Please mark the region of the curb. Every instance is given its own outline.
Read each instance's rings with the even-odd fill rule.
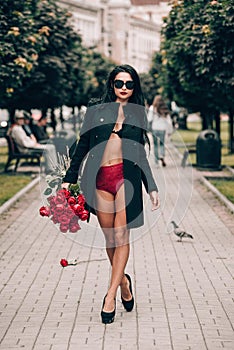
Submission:
[[[228,166],[225,167],[234,175],[234,169],[232,167]]]
[[[34,179],[26,186],[18,192],[11,198],[3,204],[0,208],[0,215],[4,213],[5,211],[9,210],[10,207],[16,202],[25,194],[32,188],[39,183],[40,176],[39,178],[39,176]]]
[[[234,213],[234,204],[230,201],[214,186],[202,175],[200,175],[200,182],[204,185],[211,191],[212,191],[214,195],[219,198],[219,200],[232,212],[230,213]],[[177,150],[175,146],[174,147],[180,159],[181,158],[182,160],[182,154]],[[230,167],[228,166],[224,166],[233,174],[234,174],[234,170]],[[196,167],[195,170],[197,170]]]
[[[201,182],[210,190],[219,198],[232,213],[234,213],[234,204],[230,201],[214,186],[204,177],[203,176],[200,178],[200,182]]]

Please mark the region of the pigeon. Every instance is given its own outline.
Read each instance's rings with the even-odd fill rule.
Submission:
[[[185,231],[179,228],[179,226],[174,222],[176,221],[171,221],[171,223],[174,227],[174,233],[178,238],[179,236],[179,240],[177,241],[182,242],[182,238],[188,238],[193,239],[193,236]]]

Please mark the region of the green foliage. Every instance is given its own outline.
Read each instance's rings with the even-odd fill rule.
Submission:
[[[5,108],[29,110],[33,108],[44,109],[53,108],[65,105],[72,107],[87,104],[90,97],[99,97],[103,95],[106,76],[114,64],[93,49],[87,49],[83,47],[80,35],[75,32],[70,23],[71,14],[57,5],[55,0],[29,0],[25,1],[15,0],[7,0],[0,3],[0,18],[1,22],[0,33],[0,62],[1,66],[0,77],[0,107]]]
[[[1,58],[5,64],[4,69],[1,75],[5,92],[2,90],[2,99],[5,103],[6,107],[10,106],[21,109],[39,108],[44,109],[60,106],[66,102],[71,93],[77,92],[82,84],[80,80],[79,68],[82,54],[81,38],[73,29],[69,23],[70,14],[56,5],[55,0],[45,0],[31,1],[7,0],[8,6],[1,6],[1,14],[5,19],[5,31],[12,43],[3,45]],[[13,47],[11,55],[7,55],[6,46]],[[22,7],[22,3],[26,5],[23,14],[17,9]],[[1,27],[1,42],[4,37],[4,32]],[[28,46],[24,44],[29,42]],[[18,82],[18,86],[14,81]]]
[[[148,105],[151,105],[154,98],[158,91],[159,86],[157,84],[157,74],[144,73],[140,73],[140,78],[142,90],[146,101]]]
[[[38,65],[38,55],[43,50],[43,46],[48,42],[45,33],[39,31],[38,27],[35,23],[33,9],[34,11],[33,1],[23,1],[5,0],[0,3],[0,20],[1,24],[0,31],[0,95],[1,107],[5,107],[15,93],[21,88],[22,88],[24,79],[31,77],[33,71]]]
[[[217,110],[225,112],[233,110],[234,83],[233,76],[233,66],[234,48],[233,44],[234,30],[234,8],[228,0],[194,0],[192,1],[174,1],[172,5],[172,9],[169,15],[166,19],[162,31],[162,41],[161,48],[162,62],[160,79],[160,83],[163,87],[165,94],[176,101],[179,105],[184,105],[191,111],[199,111],[203,114],[208,114],[212,111]]]
[[[84,80],[83,93],[81,97],[83,105],[87,105],[90,98],[97,99],[101,98],[104,94],[107,77],[110,71],[114,68],[115,64],[109,59],[97,52],[93,49],[87,49],[83,51],[82,62],[83,67],[84,71]]]

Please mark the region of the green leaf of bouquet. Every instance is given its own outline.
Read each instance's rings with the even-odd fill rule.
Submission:
[[[77,184],[70,184],[69,189],[72,195],[78,195],[80,192],[80,187],[79,183],[75,183]]]
[[[44,195],[48,196],[49,195],[52,193],[52,189],[51,188],[47,188],[44,192]]]
[[[61,179],[57,178],[58,179],[55,179],[49,182],[48,185],[52,188],[54,188],[60,184],[61,184]]]

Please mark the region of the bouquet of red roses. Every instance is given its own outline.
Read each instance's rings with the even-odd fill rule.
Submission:
[[[79,182],[76,184],[70,184],[69,189],[65,189],[61,188],[62,181],[67,169],[68,169],[70,162],[69,154],[66,156],[62,156],[58,155],[58,163],[52,173],[46,177],[46,180],[48,185],[44,193],[47,198],[47,205],[42,206],[39,210],[41,216],[50,217],[50,218],[54,224],[58,224],[60,231],[64,233],[69,232],[74,233],[80,230],[79,220],[86,221],[89,217],[89,212],[85,208],[85,197],[81,192]]]
[[[50,218],[54,224],[59,224],[59,228],[62,233],[70,232],[74,233],[80,230],[79,220],[83,221],[87,220],[89,216],[89,212],[85,208],[85,199],[84,195],[80,193],[79,184],[73,185],[72,184],[69,186],[69,190],[61,188],[57,191],[55,195],[50,195],[47,199],[49,205],[42,206],[39,210],[41,216],[51,217]]]

